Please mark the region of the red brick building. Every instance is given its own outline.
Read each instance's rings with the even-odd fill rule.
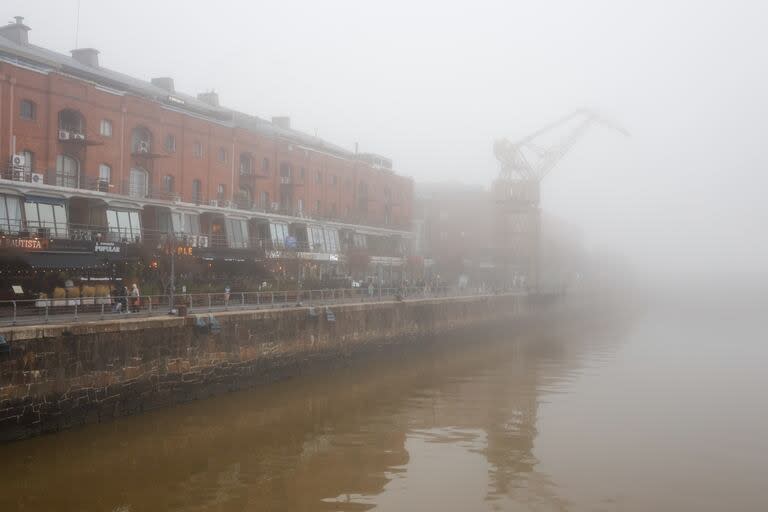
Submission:
[[[413,182],[393,172],[391,161],[381,156],[355,153],[291,128],[289,118],[262,119],[221,106],[216,92],[205,92],[193,97],[175,90],[172,78],[163,77],[147,82],[99,66],[97,49],[76,49],[69,57],[29,43],[29,27],[20,19],[0,29],[0,163],[5,163],[0,182],[0,235],[43,236],[51,241],[77,236],[130,243],[172,232],[189,237],[190,244],[209,251],[216,249],[281,251],[289,239],[296,249],[339,257],[347,246],[378,247],[369,256],[403,259],[412,216]]]

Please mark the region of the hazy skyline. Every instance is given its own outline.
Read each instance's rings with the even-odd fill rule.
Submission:
[[[214,88],[224,105],[264,117],[289,115],[295,128],[318,135],[344,147],[383,154],[393,158],[397,171],[420,181],[456,181],[488,185],[499,170],[491,146],[498,137],[522,135],[580,106],[594,106],[621,121],[633,135],[627,139],[597,128],[586,136],[547,179],[543,200],[544,208],[582,228],[590,247],[620,250],[633,262],[651,272],[687,271],[698,275],[729,270],[765,273],[768,245],[763,231],[768,215],[763,199],[766,159],[761,143],[768,103],[764,92],[768,83],[762,66],[768,56],[768,41],[762,27],[767,9],[759,2],[443,2],[232,2],[101,2],[81,0],[78,46],[98,48],[103,66],[148,80],[156,76],[172,76],[179,90],[192,94]],[[31,27],[30,42],[64,53],[75,47],[77,1],[5,0],[2,22],[20,14]]]

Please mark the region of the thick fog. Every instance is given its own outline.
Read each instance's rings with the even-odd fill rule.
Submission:
[[[268,118],[274,115],[291,115],[293,126],[348,147],[392,156],[398,171],[419,181],[458,181],[488,185],[499,170],[491,149],[495,138],[522,136],[576,108],[591,106],[621,122],[631,133],[630,139],[595,127],[545,180],[543,204],[546,210],[580,227],[590,250],[620,253],[642,274],[665,280],[678,277],[745,279],[768,276],[768,238],[765,233],[768,156],[763,149],[768,115],[768,36],[764,28],[768,9],[760,1],[538,1],[534,2],[292,1],[81,1],[78,32],[77,1],[4,0],[2,13],[7,19],[20,14],[31,27],[30,42],[66,53],[74,47],[96,47],[103,66],[140,77],[173,76],[178,90],[194,93],[215,88],[225,105]]]

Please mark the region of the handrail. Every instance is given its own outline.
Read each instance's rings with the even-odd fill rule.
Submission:
[[[110,315],[115,317],[126,315],[156,316],[177,313],[180,307],[186,308],[188,313],[203,313],[232,310],[252,310],[304,306],[321,306],[354,302],[372,302],[440,297],[457,297],[493,293],[486,289],[461,289],[446,286],[432,287],[428,286],[412,287],[373,287],[330,288],[303,290],[246,291],[214,293],[175,294],[175,304],[170,303],[171,295],[155,295],[139,296],[136,302],[133,297],[67,297],[40,299],[0,301],[0,325],[43,324],[51,322],[68,322],[104,319]],[[522,289],[504,290],[522,293]]]

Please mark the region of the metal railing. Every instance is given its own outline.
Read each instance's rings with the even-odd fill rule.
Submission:
[[[258,291],[219,293],[175,294],[173,305],[170,295],[154,295],[135,297],[70,297],[46,299],[0,301],[0,325],[28,325],[93,321],[134,316],[158,316],[178,313],[185,308],[187,314],[205,314],[212,312],[311,306],[329,306],[335,304],[466,296],[492,293],[488,290],[422,286],[418,287],[333,288],[306,290]]]

